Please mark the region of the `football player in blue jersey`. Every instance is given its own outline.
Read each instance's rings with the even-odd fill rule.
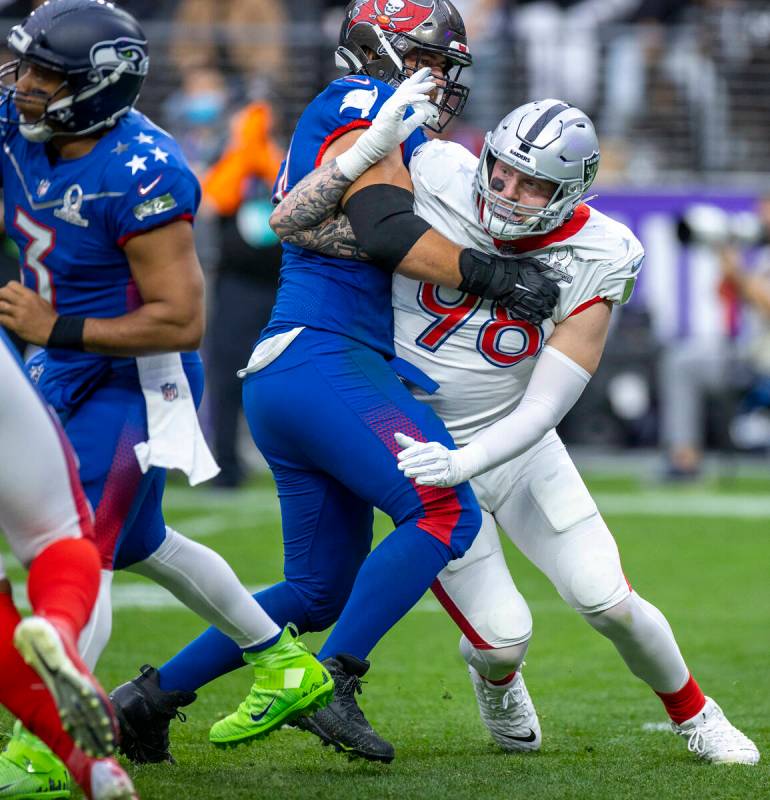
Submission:
[[[434,435],[449,448],[454,444],[436,414],[411,396],[402,379],[430,388],[426,375],[394,356],[391,287],[393,270],[493,299],[538,323],[552,310],[558,290],[539,268],[457,247],[414,216],[406,163],[425,138],[420,121],[438,131],[462,109],[468,90],[458,81],[460,70],[472,62],[462,19],[450,2],[431,0],[356,0],[348,4],[337,55],[350,74],[331,83],[307,108],[298,122],[276,189],[278,199],[318,165],[327,165],[330,191],[343,180],[354,180],[345,197],[347,214],[362,221],[358,240],[372,261],[364,261],[361,249],[324,255],[293,245],[285,245],[280,287],[273,315],[244,371],[244,406],[253,437],[270,465],[278,487],[283,521],[285,581],[256,595],[277,622],[294,622],[301,631],[323,630],[336,621],[336,626],[319,653],[335,679],[335,698],[325,717],[315,716],[307,727],[339,750],[388,763],[395,749],[373,731],[355,701],[372,647],[418,600],[447,562],[462,555],[478,532],[480,511],[469,485],[425,491],[399,474],[394,432],[403,424],[418,441]],[[159,670],[166,688],[187,693],[241,664],[240,654],[213,628]],[[134,681],[112,693],[125,718],[136,719],[136,736],[158,737],[167,724],[161,713],[152,713],[152,697],[142,707],[123,697]],[[233,714],[214,725],[209,736],[215,744],[247,738],[262,707],[246,702]],[[391,515],[396,527],[371,554],[373,506]],[[400,111],[392,125],[372,122],[385,103]],[[299,212],[312,219],[316,209],[305,205]]]
[[[217,471],[199,428],[195,407],[203,390],[202,364],[196,350],[204,329],[203,277],[194,246],[192,224],[201,189],[173,139],[133,107],[148,70],[147,39],[134,17],[103,0],[49,0],[8,33],[8,46],[17,59],[5,67],[0,131],[6,227],[21,251],[22,280],[0,288],[0,323],[42,349],[27,365],[47,402],[56,410],[77,453],[82,483],[93,510],[104,579],[98,609],[79,643],[85,659],[92,666],[108,640],[110,626],[109,587],[112,569],[130,569],[155,580],[235,641],[255,670],[255,693],[271,707],[252,732],[259,737],[297,713],[312,710],[332,694],[329,674],[286,629],[283,633],[245,589],[222,557],[166,526],[161,509],[166,467],[181,467],[195,484]],[[293,679],[291,688],[279,678],[288,670]],[[176,694],[175,701],[190,702],[192,695]]]

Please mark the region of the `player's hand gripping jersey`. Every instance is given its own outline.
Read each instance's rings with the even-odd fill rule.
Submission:
[[[602,298],[621,305],[629,299],[644,255],[641,245],[628,228],[583,203],[569,221],[549,234],[499,244],[542,260],[560,274],[560,298],[552,318],[537,326],[512,318],[506,310],[487,300],[396,275],[392,281],[397,355],[419,367],[441,386],[432,397],[418,391],[416,396],[430,403],[446,424],[458,446],[464,445],[478,432],[510,413],[519,404],[541,350],[557,324]],[[462,245],[490,252],[498,250],[497,244],[479,223],[472,185],[478,159],[458,144],[432,140],[415,152],[410,165],[415,197],[415,211],[440,232]]]
[[[391,274],[363,262],[329,257],[285,243],[278,296],[271,320],[262,335],[262,339],[302,326],[343,334],[387,356],[393,356],[393,320],[391,306]],[[372,78],[361,75],[350,75],[333,82],[308,106],[297,124],[288,154],[276,182],[276,199],[280,200],[302,178],[320,165],[325,152],[334,141],[349,131],[370,126],[383,103],[393,94],[395,88]],[[426,140],[424,133],[418,128],[402,146],[404,162],[407,166],[415,149]]]
[[[61,314],[105,318],[119,317],[142,305],[122,246],[131,238],[177,219],[192,220],[200,200],[200,188],[174,140],[140,113],[133,109],[100,139],[92,151],[81,158],[49,160],[48,148],[24,139],[15,124],[2,128],[2,166],[6,229],[20,249],[24,285],[36,291]],[[109,369],[134,361],[69,350],[49,350],[36,361],[35,376],[48,401],[63,415]]]

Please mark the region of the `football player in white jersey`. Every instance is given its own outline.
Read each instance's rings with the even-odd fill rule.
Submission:
[[[645,253],[632,231],[582,202],[599,166],[599,147],[593,125],[585,114],[564,102],[551,99],[525,104],[507,115],[487,137],[479,160],[458,144],[433,140],[417,150],[410,166],[415,213],[457,243],[491,253],[522,254],[546,264],[560,277],[560,298],[552,318],[537,326],[514,318],[497,305],[477,297],[395,275],[392,286],[397,354],[422,370],[438,385],[433,393],[414,389],[443,418],[459,449],[453,450],[396,433],[404,475],[425,486],[452,486],[471,478],[485,518],[472,549],[440,573],[433,590],[464,633],[459,647],[469,667],[482,718],[495,741],[507,751],[537,750],[541,743],[540,725],[520,672],[532,630],[532,617],[506,566],[497,533],[497,525],[552,582],[565,601],[614,644],[631,671],[659,695],[677,733],[687,738],[689,749],[707,761],[755,764],[760,759],[756,746],[727,720],[718,705],[702,693],[685,663],[664,615],[633,590],[623,573],[616,543],[554,429],[580,396],[599,363],[606,340],[612,307],[628,301]],[[277,208],[271,221],[285,240],[326,249],[349,245],[357,225],[345,229],[339,199],[327,190],[336,165],[332,161],[306,178]],[[301,196],[305,230],[299,231],[292,196]],[[332,216],[338,241],[322,234]],[[311,205],[316,212],[311,225],[306,212]]]

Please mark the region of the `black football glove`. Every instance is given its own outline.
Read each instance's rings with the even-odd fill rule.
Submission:
[[[461,252],[459,265],[463,280],[458,288],[462,291],[496,301],[509,310],[514,317],[538,325],[551,315],[559,298],[558,281],[548,266],[534,258],[525,256],[509,257],[490,255],[474,249],[466,249]]]

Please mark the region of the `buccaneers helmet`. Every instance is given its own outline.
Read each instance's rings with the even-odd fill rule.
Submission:
[[[61,86],[46,99],[43,114],[36,120],[20,119],[21,134],[33,141],[46,141],[56,135],[86,135],[112,125],[135,104],[148,70],[147,40],[137,21],[127,12],[104,0],[48,0],[12,29],[7,36],[7,46],[17,58],[0,68],[0,79],[15,81],[21,65],[27,62],[61,75]],[[13,84],[3,87],[2,102],[7,104],[20,94]],[[66,88],[67,96],[60,96]]]
[[[594,180],[599,164],[599,145],[593,124],[585,113],[561,100],[545,99],[520,106],[507,115],[493,132],[487,133],[475,177],[474,192],[481,222],[485,229],[497,239],[509,240],[550,232],[570,218]],[[528,175],[554,183],[556,187],[548,203],[542,208],[525,205],[505,198],[491,188],[490,179],[497,159],[513,168]]]
[[[352,0],[347,7],[340,34],[336,57],[337,65],[354,73],[364,73],[393,85],[397,85],[421,66],[419,57],[424,53],[438,54],[446,58],[446,72],[433,101],[437,109],[435,118],[426,125],[439,133],[450,120],[461,113],[466,103],[469,89],[458,81],[462,70],[473,63],[462,18],[450,0]],[[414,52],[418,62],[409,68],[404,65],[404,57]]]

